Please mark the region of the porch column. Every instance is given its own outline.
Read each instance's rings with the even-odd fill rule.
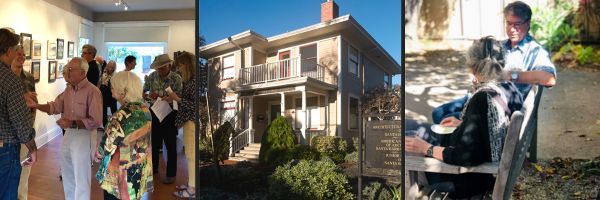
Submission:
[[[328,94],[326,94],[324,98],[325,104],[325,128],[324,128],[326,136],[327,135],[329,135],[329,107]]]
[[[250,132],[249,141],[249,143],[253,143],[254,141],[253,116],[253,98],[252,96],[248,98],[249,102],[248,109],[248,128]]]
[[[308,119],[307,106],[307,102],[306,89],[302,90],[302,105],[303,121],[301,131],[302,134],[301,139],[301,143],[306,144],[307,138],[307,132],[306,134]]]
[[[285,95],[282,91],[280,94],[281,95],[281,99],[280,102],[281,100],[280,107],[281,107],[280,109],[280,113],[282,117],[285,117]]]

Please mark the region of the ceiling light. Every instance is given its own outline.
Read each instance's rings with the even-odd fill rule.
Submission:
[[[124,10],[128,10],[128,6],[126,4],[124,7]]]

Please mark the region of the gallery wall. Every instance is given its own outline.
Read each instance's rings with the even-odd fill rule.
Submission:
[[[33,61],[40,61],[40,79],[36,84],[36,89],[40,103],[45,103],[52,100],[63,91],[66,85],[64,78],[59,78],[52,82],[49,82],[48,72],[49,74],[48,65],[49,61],[57,61],[57,63],[65,63],[68,61],[67,54],[67,45],[69,41],[74,42],[76,48],[78,46],[80,25],[87,20],[71,12],[58,7],[42,0],[20,0],[16,1],[2,1],[2,12],[0,12],[0,27],[10,27],[14,29],[17,34],[22,33],[26,33],[31,34],[33,40],[41,41],[42,45],[41,58],[38,60],[26,60],[26,68]],[[60,115],[48,115],[42,111],[37,111],[36,118],[34,126],[36,130],[36,141],[39,147],[63,132],[54,122],[59,119]],[[56,42],[57,38],[64,39],[64,55],[63,59],[47,59],[47,54],[48,40]],[[75,52],[76,57],[79,52]]]

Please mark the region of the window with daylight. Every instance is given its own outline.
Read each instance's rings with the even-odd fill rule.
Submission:
[[[148,75],[152,72],[150,66],[155,57],[165,53],[167,43],[157,42],[108,42],[106,43],[108,51],[107,60],[114,60],[117,65],[115,71],[123,71],[125,67],[124,61],[127,56],[131,55],[136,57],[136,67],[131,71],[141,78]],[[143,78],[142,81],[146,81]]]
[[[348,68],[349,72],[357,76],[359,75],[358,73],[359,69],[358,61],[358,52],[354,47],[350,46],[349,47],[349,51],[348,56],[349,54]]]
[[[348,124],[349,129],[358,129],[359,115],[359,101],[357,98],[351,97],[349,99],[348,119]]]
[[[232,55],[230,55],[223,58],[223,80],[225,80],[234,79],[235,75],[235,57]]]

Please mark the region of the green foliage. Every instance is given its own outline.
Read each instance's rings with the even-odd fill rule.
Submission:
[[[569,43],[560,48],[560,50],[552,56],[552,61],[564,60],[571,61],[573,60],[578,62],[576,63],[583,65],[593,63],[600,63],[600,49],[595,49],[591,46],[584,47],[580,44],[576,45]]]
[[[234,134],[234,130],[232,125],[228,122],[224,122],[213,134],[213,138],[212,136],[214,148],[212,152],[213,154],[213,160],[216,164],[216,162],[221,162],[227,159],[228,159],[229,149],[229,141],[230,137]]]
[[[129,48],[123,47],[115,47],[113,48],[109,48],[108,57],[107,59],[109,60],[113,60],[118,63],[120,63],[124,62],[125,57],[131,55],[138,57],[138,56],[137,52],[127,49]]]
[[[212,158],[213,153],[212,149],[212,145],[210,139],[207,137],[202,137],[200,140],[199,148],[199,152],[200,160],[203,161],[207,161],[207,160]]]
[[[261,143],[261,147],[259,157],[260,162],[265,163],[274,164],[273,162],[279,159],[286,154],[288,150],[294,148],[296,141],[296,137],[294,133],[292,128],[285,118],[280,116],[271,122],[263,136]]]
[[[391,200],[401,200],[402,198],[402,192],[400,188],[402,186],[397,186],[399,187],[391,187],[390,189],[392,196]]]
[[[261,176],[258,171],[250,167],[242,166],[234,165],[236,166],[229,166],[222,168],[222,172],[223,176],[219,182],[218,187],[223,190],[229,193],[232,193],[244,196],[253,193],[256,186],[262,185],[266,185],[266,176]]]
[[[392,193],[384,187],[385,186],[378,182],[370,182],[362,191],[362,193],[365,199],[371,200],[388,199],[392,199]]]
[[[331,158],[334,162],[339,163],[343,162],[348,151],[348,147],[347,142],[343,138],[335,136],[315,136],[312,140],[312,145],[315,149],[321,153],[321,156],[326,156]]]
[[[577,59],[578,63],[583,64],[591,63],[592,60],[594,55],[594,49],[590,46],[584,48],[582,47],[576,51]]]
[[[275,160],[272,161],[273,165],[275,166],[279,166],[288,163],[289,161],[296,160],[319,160],[320,158],[320,153],[315,149],[309,146],[305,145],[296,145],[295,147],[289,150],[285,151],[275,151],[276,156],[274,156]]]
[[[309,199],[313,200],[330,199],[354,199],[353,195],[350,190],[350,186],[346,177],[341,170],[331,160],[325,159],[320,161],[306,160],[301,160],[295,165],[291,162],[277,168],[269,180],[269,199]]]
[[[556,2],[556,6],[554,8],[542,7],[538,8],[538,7],[533,8],[533,11],[531,23],[531,33],[541,45],[545,47],[549,51],[553,51],[558,50],[558,48],[569,41],[573,40],[577,35],[579,31],[576,27],[570,25],[565,19],[573,12],[575,5],[572,1],[566,0],[561,0]]]
[[[347,154],[346,155],[344,159],[346,163],[358,163],[358,151],[354,151],[354,152]]]

